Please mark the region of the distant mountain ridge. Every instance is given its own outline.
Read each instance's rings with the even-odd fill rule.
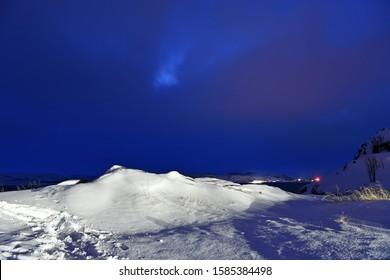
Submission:
[[[217,178],[223,180],[229,181],[240,184],[260,183],[273,182],[290,182],[298,180],[287,175],[281,174],[282,175],[277,174],[273,174],[265,175],[257,174],[253,172],[229,172],[231,173],[219,174],[199,174],[193,177],[204,177]]]

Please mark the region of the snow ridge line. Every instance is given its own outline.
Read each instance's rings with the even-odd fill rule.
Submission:
[[[83,221],[77,217],[63,211],[57,211],[50,209],[33,206],[18,204],[13,204],[2,201],[0,204],[0,215],[5,218],[11,221],[21,221],[27,226],[18,231],[12,233],[12,236],[4,236],[0,239],[8,241],[0,247],[0,258],[13,259],[105,259],[109,257],[103,248],[102,244],[106,238],[110,236],[110,233],[103,233],[83,225]]]

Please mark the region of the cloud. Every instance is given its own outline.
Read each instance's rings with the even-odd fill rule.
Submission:
[[[177,76],[177,72],[183,62],[185,56],[182,51],[178,53],[175,53],[168,57],[166,61],[160,65],[158,70],[156,74],[155,73],[154,86],[157,89],[161,87],[170,87],[178,84],[179,81]]]

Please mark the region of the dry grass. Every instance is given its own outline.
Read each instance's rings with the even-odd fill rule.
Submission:
[[[344,193],[337,192],[336,194],[330,193],[326,193],[323,198],[322,201],[337,202],[362,201],[373,201],[386,200],[390,200],[390,192],[386,189],[382,187],[361,187],[360,189],[356,190],[347,191]]]
[[[349,219],[348,215],[347,217],[343,212],[335,221],[338,223],[342,224],[348,221]]]

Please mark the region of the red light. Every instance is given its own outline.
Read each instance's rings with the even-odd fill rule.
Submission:
[[[313,180],[316,182],[320,182],[320,177],[317,177]]]

